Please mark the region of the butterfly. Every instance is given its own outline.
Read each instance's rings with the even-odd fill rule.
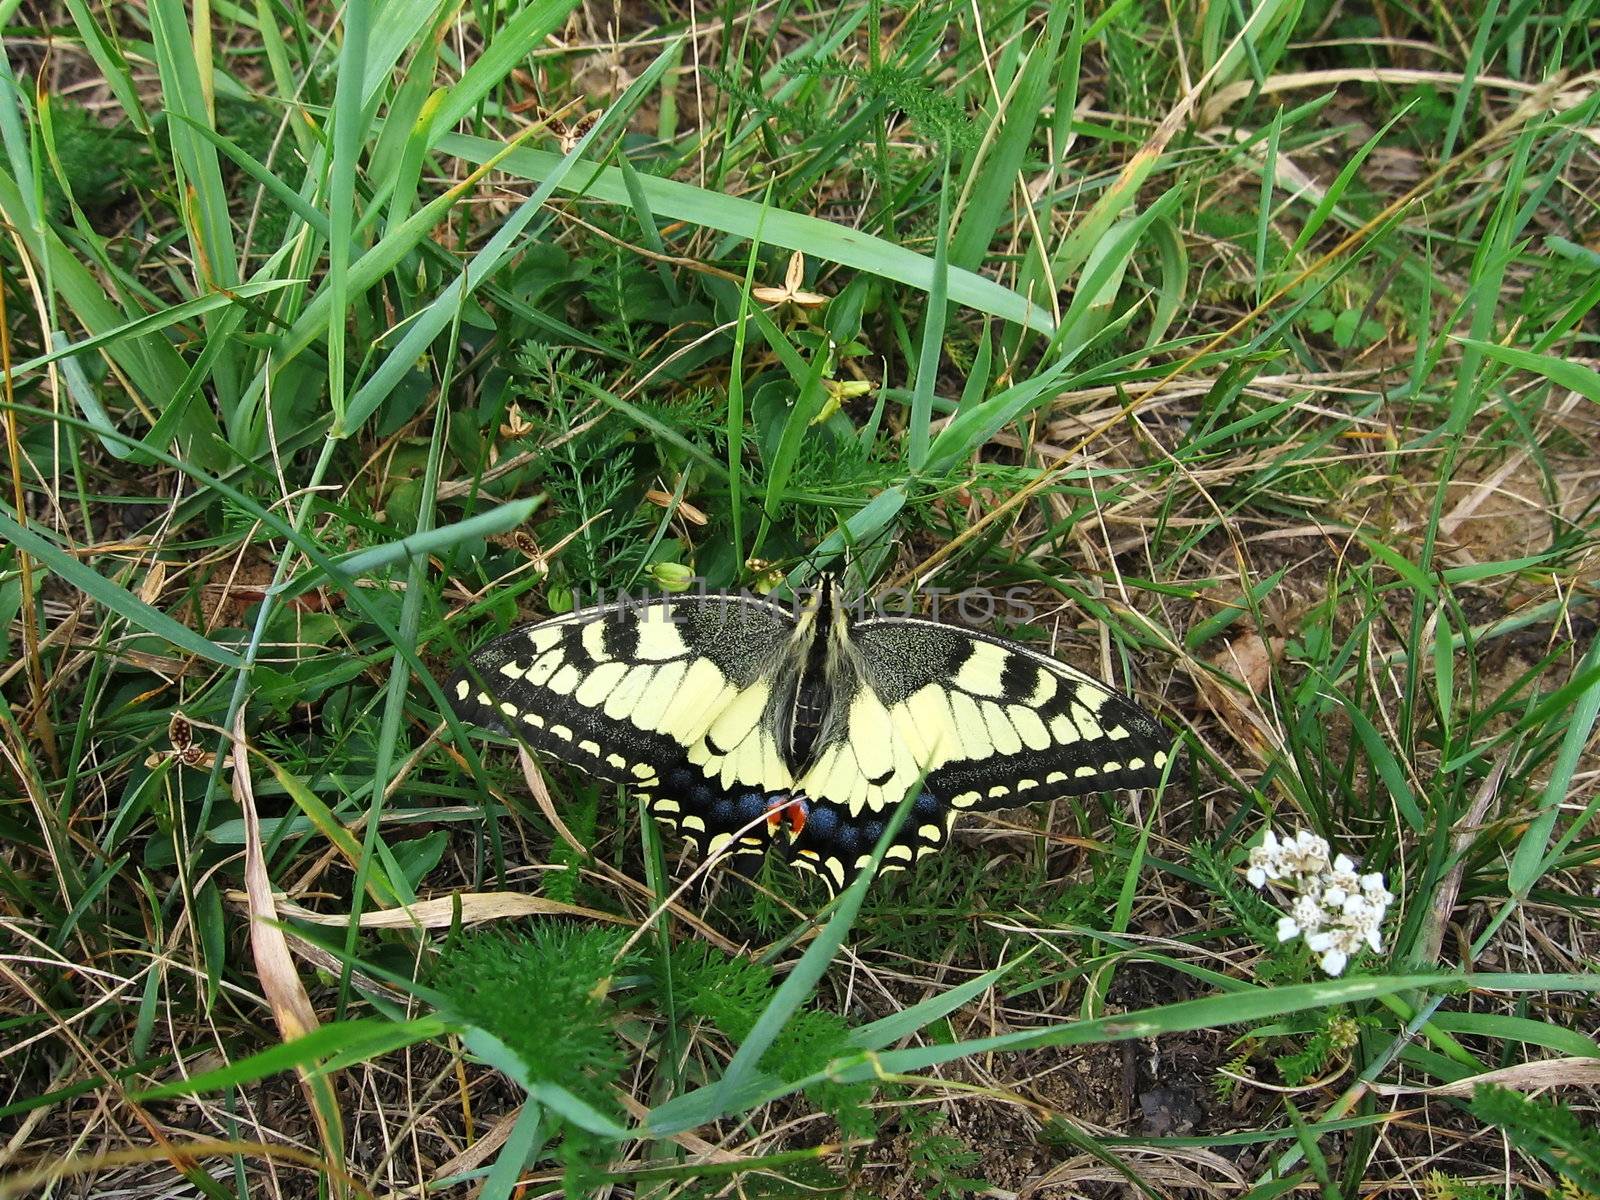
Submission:
[[[909,816],[885,851],[882,870],[902,869],[948,845],[957,815],[1073,795],[1156,785],[1167,766],[1174,739],[1143,707],[1109,686],[1025,645],[980,631],[910,616],[853,617],[830,576],[801,608],[742,594],[688,594],[585,608],[512,630],[486,643],[447,684],[447,695],[463,722],[509,733],[550,758],[632,789],[656,819],[706,854],[761,854],[776,845],[794,866],[818,875],[836,893],[867,865],[892,813],[915,787]]]

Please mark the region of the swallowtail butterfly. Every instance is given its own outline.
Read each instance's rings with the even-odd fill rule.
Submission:
[[[1104,684],[1026,646],[989,634],[913,616],[853,619],[828,578],[800,610],[746,595],[702,594],[587,608],[518,628],[488,642],[448,684],[448,694],[463,721],[512,733],[538,752],[633,790],[657,819],[704,852],[759,853],[776,844],[795,866],[817,874],[836,892],[865,866],[894,809],[921,779],[909,816],[885,854],[883,870],[901,869],[948,844],[957,815],[1072,795],[1153,785],[1161,779],[1173,739],[1143,707]]]

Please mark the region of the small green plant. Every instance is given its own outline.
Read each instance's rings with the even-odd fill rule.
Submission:
[[[951,1200],[976,1193],[989,1185],[983,1180],[965,1174],[981,1161],[981,1155],[962,1139],[950,1131],[947,1120],[938,1109],[914,1105],[901,1109],[899,1124],[908,1144],[911,1174],[919,1184],[914,1194],[929,1200]]]
[[[748,1036],[771,996],[774,975],[768,966],[740,958],[730,958],[705,943],[688,943],[673,952],[672,967],[677,1002],[686,1010],[716,1026],[730,1041],[741,1042]],[[825,1069],[833,1059],[855,1053],[846,1040],[850,1029],[840,1017],[819,1008],[807,1007],[796,1012],[760,1061],[761,1068],[784,1080],[799,1080]],[[877,1130],[876,1116],[868,1106],[875,1088],[869,1083],[815,1082],[805,1090],[811,1101],[832,1115],[846,1138],[871,1137]]]
[[[1590,1196],[1600,1195],[1600,1133],[1593,1124],[1560,1100],[1536,1100],[1499,1086],[1483,1085],[1475,1089],[1470,1106],[1472,1113],[1485,1123],[1499,1129],[1518,1152],[1541,1161],[1571,1187]]]
[[[1432,1171],[1424,1180],[1424,1193],[1428,1200],[1509,1200],[1517,1200],[1524,1194],[1521,1188],[1512,1188],[1508,1193],[1502,1185],[1459,1180],[1439,1171]]]
[[[1283,1084],[1290,1087],[1299,1087],[1327,1072],[1340,1054],[1346,1053],[1356,1044],[1361,1023],[1337,1010],[1329,1010],[1322,1018],[1319,1024],[1306,1038],[1300,1048],[1290,1053],[1274,1056],[1273,1060]]]
[[[443,946],[429,981],[446,999],[447,1014],[491,1035],[514,1052],[530,1079],[555,1084],[603,1114],[617,1113],[611,1091],[628,1064],[613,1026],[615,1011],[609,995],[623,933],[537,922],[520,935],[499,931],[460,933]],[[584,1195],[604,1164],[610,1145],[573,1125],[566,1126],[560,1147],[569,1198]]]

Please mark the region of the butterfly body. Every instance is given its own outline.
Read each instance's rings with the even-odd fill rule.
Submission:
[[[946,845],[957,814],[1158,782],[1167,762],[1172,738],[1143,708],[1104,684],[1028,647],[985,633],[909,616],[853,619],[827,578],[801,610],[745,595],[684,595],[584,609],[511,631],[489,642],[449,684],[448,693],[463,721],[505,730],[551,757],[634,790],[656,818],[707,853],[764,851],[773,845],[836,891],[865,866],[894,808],[915,788],[909,817],[885,855],[883,870],[901,869]]]

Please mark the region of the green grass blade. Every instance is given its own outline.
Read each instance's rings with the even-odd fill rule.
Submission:
[[[39,534],[18,524],[6,511],[0,510],[0,535],[102,606],[136,626],[170,643],[177,648],[220,665],[237,668],[243,664],[240,656],[173,619],[99,573]]]
[[[643,175],[640,180],[653,212],[663,219],[682,220],[744,238],[754,237],[759,229],[764,242],[804,253],[929,292],[933,286],[934,268],[929,258],[860,231],[780,208],[765,209],[758,203],[673,180]],[[1049,314],[1010,289],[971,272],[953,268],[949,272],[949,298],[957,304],[1047,333],[1054,327]],[[570,186],[564,179],[556,187],[618,205],[629,203],[627,187],[617,168],[603,168]],[[501,160],[498,168],[531,180],[548,180],[561,159],[551,152],[521,148]],[[453,134],[440,139],[439,150],[480,164],[494,157],[502,147],[483,139]]]

